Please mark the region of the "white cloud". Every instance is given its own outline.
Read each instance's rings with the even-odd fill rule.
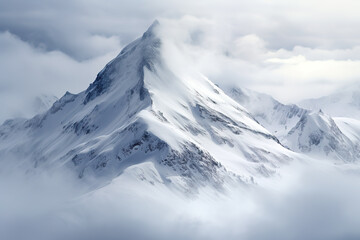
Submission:
[[[285,167],[281,179],[274,178],[265,180],[266,187],[250,187],[234,189],[226,195],[213,194],[208,188],[201,192],[196,198],[188,199],[156,185],[154,186],[140,181],[132,185],[124,179],[115,180],[103,188],[84,194],[84,186],[80,185],[80,180],[69,173],[58,170],[50,174],[40,171],[34,172],[30,175],[24,175],[20,170],[10,171],[3,160],[2,169],[7,171],[0,175],[0,235],[6,239],[78,239],[208,239],[286,240],[290,239],[297,240],[307,239],[328,240],[358,239],[360,235],[359,224],[360,209],[358,205],[360,200],[359,169],[355,168],[354,172],[347,172],[336,168],[325,161],[312,160],[306,163],[297,162]]]
[[[351,49],[333,49],[329,50],[296,46],[292,50],[280,49],[274,50],[269,48],[269,43],[254,34],[247,35],[234,39],[230,38],[230,33],[215,22],[187,16],[177,20],[162,19],[162,36],[166,39],[176,43],[181,52],[189,58],[188,62],[215,82],[221,85],[236,85],[251,88],[258,91],[268,93],[285,103],[296,102],[305,98],[318,97],[328,94],[337,89],[357,81],[360,77],[358,56],[359,46]],[[168,56],[167,61],[175,61],[174,57]]]
[[[94,78],[97,71],[120,50],[120,45],[127,43],[140,36],[155,18],[159,18],[165,27],[167,37],[173,39],[183,52],[192,58],[192,64],[212,80],[220,84],[235,84],[271,94],[283,102],[295,102],[304,98],[323,96],[344,85],[357,81],[359,77],[360,35],[355,29],[360,22],[360,18],[356,10],[360,4],[356,1],[285,1],[281,0],[269,1],[258,0],[249,2],[228,0],[222,1],[212,0],[205,3],[185,1],[142,1],[133,3],[114,1],[103,2],[95,1],[64,1],[57,3],[40,0],[34,1],[30,4],[22,0],[9,2],[0,1],[0,30],[7,30],[11,33],[15,42],[22,42],[21,53],[13,47],[6,47],[7,56],[2,55],[2,71],[6,74],[0,78],[0,85],[4,91],[12,86],[25,86],[23,79],[26,74],[28,85],[58,95],[66,90],[77,92],[84,89]],[[20,101],[19,95],[14,95],[7,90],[12,102]],[[24,66],[22,71],[17,70],[20,62]],[[23,96],[27,91],[19,91]],[[22,107],[16,107],[18,113]]]
[[[0,44],[4,50],[0,56],[1,75],[0,80],[0,101],[5,103],[3,108],[0,108],[0,121],[13,117],[31,117],[33,113],[31,105],[35,97],[44,94],[49,94],[61,97],[67,90],[76,93],[85,90],[90,83],[95,79],[97,72],[101,70],[108,61],[117,54],[119,46],[111,51],[107,50],[105,55],[86,61],[79,62],[73,59],[61,52],[57,51],[48,52],[35,48],[8,32],[0,33]],[[103,42],[103,38],[94,38],[94,43]]]

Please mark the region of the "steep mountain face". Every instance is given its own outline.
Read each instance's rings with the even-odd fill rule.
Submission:
[[[359,141],[355,138],[348,137],[349,134],[344,134],[345,128],[349,128],[349,124],[343,126],[341,131],[336,122],[342,123],[340,119],[335,122],[332,118],[321,111],[315,112],[301,108],[295,105],[285,105],[279,102],[270,96],[252,91],[247,89],[233,88],[226,91],[233,99],[248,109],[251,114],[255,117],[257,121],[277,137],[283,145],[294,151],[308,154],[309,155],[322,158],[325,157],[347,162],[360,160],[360,156],[359,152],[360,148]]]
[[[357,119],[360,119],[360,84],[353,84],[343,88],[328,96],[326,96],[316,99],[308,99],[300,102],[299,105],[305,108],[310,109],[316,111],[321,110],[333,117],[345,117]]]
[[[159,24],[155,22],[142,36],[123,49],[118,56],[106,65],[86,91],[76,94],[67,93],[47,111],[29,120],[23,119],[8,120],[0,128],[0,161],[12,160],[28,170],[65,167],[75,171],[79,178],[85,180],[95,179],[96,185],[105,184],[125,172],[134,179],[147,182],[151,185],[161,184],[185,192],[195,192],[199,186],[211,186],[217,189],[225,189],[227,185],[240,182],[253,182],[262,177],[268,177],[276,173],[276,169],[296,155],[282,146],[276,137],[259,124],[247,111],[201,74],[194,71],[177,71],[170,67],[162,53],[167,43],[160,38],[157,29]]]

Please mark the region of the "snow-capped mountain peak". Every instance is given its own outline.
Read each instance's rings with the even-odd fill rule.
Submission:
[[[4,159],[8,158],[10,153],[37,168],[66,167],[73,170],[82,179],[96,179],[96,184],[103,184],[123,174],[138,181],[145,181],[152,185],[160,184],[188,192],[194,192],[199,186],[208,185],[222,190],[228,184],[238,182],[252,182],[259,178],[273,176],[279,167],[290,160],[295,155],[279,143],[278,139],[262,126],[241,106],[203,75],[195,71],[180,71],[173,69],[169,59],[163,54],[163,41],[156,32],[159,25],[156,21],[141,37],[124,48],[116,58],[109,62],[86,91],[76,94],[67,93],[52,106],[50,110],[29,120],[11,121],[0,128],[0,156]]]
[[[144,66],[150,71],[154,71],[154,65],[160,61],[160,54],[159,54],[161,42],[156,33],[156,28],[159,27],[159,22],[155,21],[143,35],[142,37],[136,40],[123,49],[118,56],[106,65],[98,74],[94,82],[90,85],[86,91],[86,96],[84,100],[84,104],[87,104],[88,102],[110,90],[115,91],[118,93],[123,89],[131,89],[136,87],[141,93],[141,100],[145,97],[147,91],[143,88],[144,82],[143,83],[144,73]],[[128,81],[130,79],[134,80],[132,82]]]

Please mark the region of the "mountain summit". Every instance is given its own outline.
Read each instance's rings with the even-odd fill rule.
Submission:
[[[160,62],[160,48],[161,42],[156,33],[156,28],[159,27],[159,22],[155,21],[143,35],[142,37],[136,40],[124,48],[117,57],[107,64],[105,68],[98,74],[96,79],[89,87],[86,91],[86,97],[83,104],[85,104],[109,90],[119,93],[123,89],[127,89],[140,90],[141,98],[145,98],[146,91],[143,87],[144,83],[144,68],[150,71],[154,71],[154,65]],[[127,81],[130,79],[134,81]]]
[[[67,93],[46,112],[28,120],[9,120],[0,127],[0,159],[15,159],[23,164],[27,170],[34,169],[65,167],[76,173],[80,179],[93,179],[100,185],[121,176],[148,183],[152,186],[159,185],[177,189],[183,192],[195,192],[201,186],[211,186],[217,189],[226,189],[226,185],[239,182],[251,183],[260,178],[272,176],[281,165],[292,159],[294,153],[283,147],[276,138],[263,127],[240,105],[229,97],[213,83],[201,74],[194,71],[176,71],[170,67],[169,60],[163,54],[163,40],[157,33],[160,24],[156,21],[141,37],[124,48],[116,58],[111,61],[100,71],[95,80],[86,90],[78,94]]]

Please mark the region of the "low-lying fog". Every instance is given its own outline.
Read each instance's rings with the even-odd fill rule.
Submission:
[[[196,198],[190,199],[176,193],[149,185],[133,185],[117,180],[101,189],[86,193],[85,188],[69,173],[23,174],[17,170],[1,171],[0,182],[0,239],[47,239],[54,239],[247,239],[251,240],[266,239],[315,239],[320,240],[343,239],[360,239],[360,172],[343,170],[319,160],[319,162],[294,163],[282,170],[282,176],[266,180],[257,186],[245,187],[230,191],[226,195],[216,194],[204,189]]]

